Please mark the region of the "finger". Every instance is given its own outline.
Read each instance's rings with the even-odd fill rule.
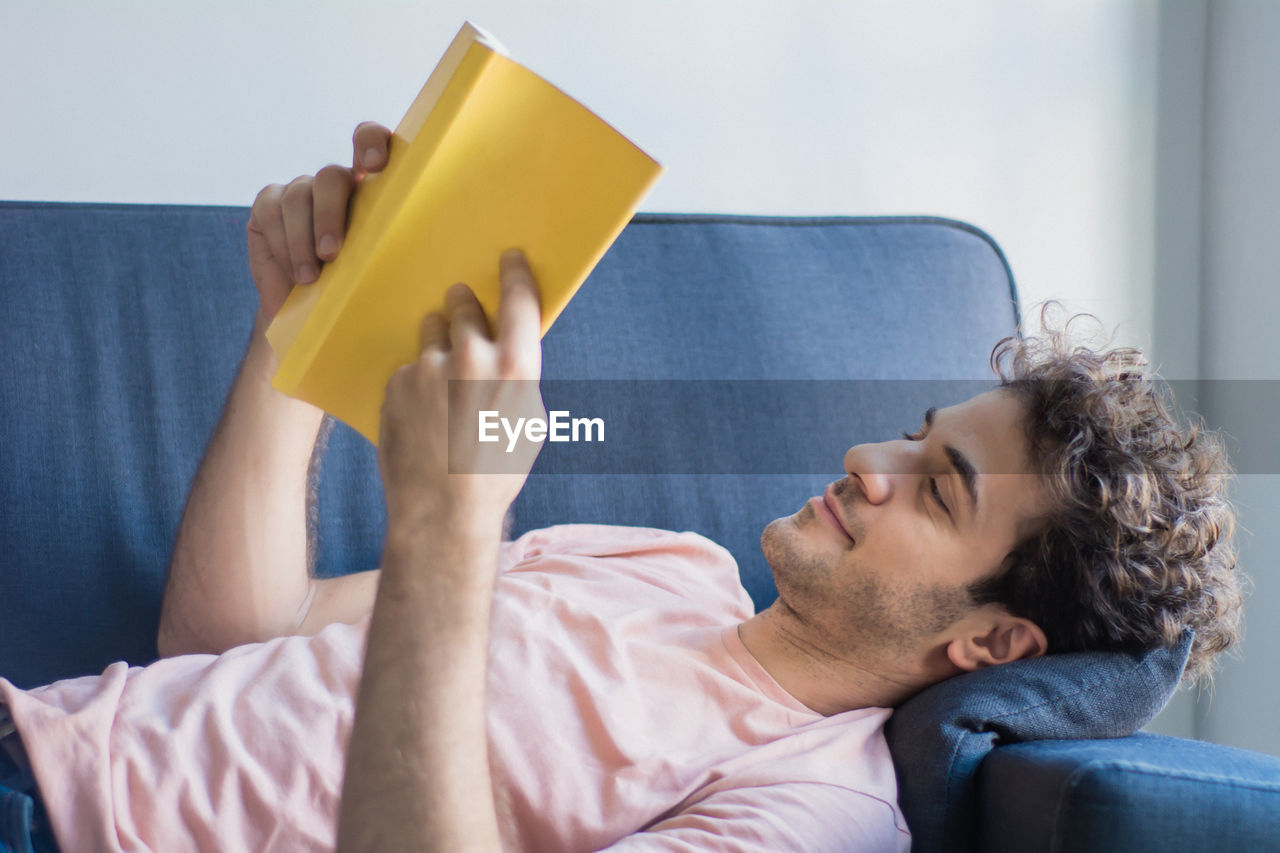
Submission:
[[[354,184],[353,170],[337,165],[330,165],[320,170],[316,175],[312,185],[315,252],[321,261],[329,262],[336,256],[345,234],[349,203]]]
[[[438,312],[433,312],[426,315],[422,322],[420,330],[420,351],[424,353],[428,350],[444,350],[449,348],[449,324],[444,315]]]
[[[491,339],[488,321],[483,309],[471,288],[464,284],[459,283],[450,288],[446,295],[446,304],[450,318],[449,331],[451,348],[459,349],[469,337],[480,336],[487,340]]]
[[[287,271],[287,265],[278,264],[260,234],[250,229],[247,244],[247,251],[251,274],[258,286],[260,301],[264,292],[275,294],[287,294],[293,285],[292,277]]]
[[[388,160],[389,150],[389,142],[392,132],[384,126],[375,122],[367,121],[359,124],[353,134],[353,163],[362,178],[364,173],[378,172],[384,168]]]
[[[273,184],[261,189],[251,209],[249,229],[260,235],[265,241],[269,251],[271,261],[289,282],[293,282],[293,271],[290,266],[283,216],[282,200],[285,187],[280,184]]]
[[[505,369],[524,367],[537,374],[540,370],[541,346],[541,311],[538,287],[524,254],[519,249],[512,249],[502,254],[500,262],[501,298],[498,315],[498,333],[497,337],[502,365]]]
[[[311,176],[300,176],[285,188],[282,199],[285,238],[288,248],[288,256],[295,282],[305,284],[312,282],[318,277],[319,263],[315,250],[314,235],[312,182]]]

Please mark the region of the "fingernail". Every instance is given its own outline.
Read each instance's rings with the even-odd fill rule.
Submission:
[[[318,251],[322,254],[327,255],[331,255],[338,250],[338,243],[335,237],[326,233],[320,239],[318,245]]]
[[[298,283],[307,284],[313,282],[316,277],[316,272],[314,267],[309,264],[303,264],[297,268],[297,279]]]
[[[522,263],[525,259],[523,252],[517,248],[512,248],[502,252],[501,260],[507,263]]]
[[[362,162],[365,168],[371,168],[375,166],[379,163],[380,157],[379,151],[375,148],[367,148],[362,157]]]

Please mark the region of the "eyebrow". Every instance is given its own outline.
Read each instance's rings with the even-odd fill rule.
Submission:
[[[972,513],[976,515],[978,510],[978,498],[976,486],[977,471],[975,467],[967,457],[958,449],[949,445],[944,445],[944,451],[952,468],[960,478],[970,499]],[[925,413],[924,418],[926,429],[931,429],[937,412],[937,407],[930,407]]]
[[[952,467],[960,477],[970,498],[972,513],[976,516],[978,509],[978,498],[976,486],[976,469],[965,455],[957,449],[951,446],[944,446],[944,450]]]

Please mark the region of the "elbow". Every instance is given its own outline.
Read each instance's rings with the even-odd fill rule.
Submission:
[[[191,637],[174,629],[171,619],[166,619],[162,613],[161,621],[157,632],[156,641],[157,652],[160,658],[169,658],[206,651],[193,641]]]
[[[166,630],[163,621],[156,638],[157,651],[160,658],[168,658],[196,654],[219,655],[239,644],[214,642],[186,632]]]
[[[160,659],[180,656],[184,653],[180,647],[171,643],[168,639],[167,635],[162,632],[158,634],[156,646],[158,655]]]
[[[156,637],[157,652],[160,658],[165,658],[196,654],[219,655],[239,646],[262,642],[291,633],[272,629],[258,622],[251,622],[245,619],[217,618],[218,610],[209,608],[194,616],[181,612],[166,600],[162,610]]]
[[[167,599],[162,610],[156,637],[156,647],[160,659],[195,654],[220,654],[232,646],[217,642],[216,638],[204,635],[188,620],[180,617],[174,612]]]
[[[183,644],[174,637],[171,631],[167,630],[163,620],[156,635],[156,646],[159,658],[167,658],[179,656],[188,653]]]
[[[166,586],[162,602],[160,616],[156,636],[156,648],[160,658],[167,658],[196,653],[199,649],[187,620],[178,612],[181,596],[175,595],[171,584]],[[172,578],[172,567],[169,576]]]
[[[166,589],[162,604],[156,636],[156,648],[160,658],[166,658],[178,656],[184,653],[181,642],[174,629],[174,619],[172,613],[173,608],[170,594],[168,589]]]

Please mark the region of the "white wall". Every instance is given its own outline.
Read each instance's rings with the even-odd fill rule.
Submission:
[[[1239,515],[1240,564],[1254,582],[1246,610],[1245,642],[1237,655],[1228,659],[1212,691],[1179,695],[1151,728],[1280,755],[1280,729],[1272,723],[1280,692],[1275,673],[1280,656],[1280,573],[1280,539],[1273,519],[1280,515],[1280,447],[1274,435],[1280,412],[1280,362],[1275,350],[1274,318],[1280,313],[1280,166],[1280,103],[1274,96],[1274,81],[1280,79],[1280,3],[1251,0],[1181,0],[1160,6],[1155,254],[1158,286],[1153,326],[1156,346],[1170,375],[1201,378],[1201,409],[1210,425],[1227,430],[1239,475],[1234,493]]]
[[[990,231],[1006,248],[1028,303],[1058,295],[1123,327],[1125,339],[1144,345],[1150,337],[1151,291],[1150,257],[1154,58],[1153,0],[978,1],[714,0],[567,0],[563,2],[397,2],[228,0],[201,4],[154,1],[126,3],[6,0],[0,37],[0,110],[9,131],[0,136],[0,198],[249,204],[260,187],[347,157],[350,129],[365,117],[394,125],[463,19],[470,17],[493,32],[516,56],[598,111],[666,164],[669,171],[643,206],[646,210],[763,213],[934,213],[966,219]]]
[[[394,125],[461,22],[468,17],[497,34],[514,55],[592,107],[661,160],[669,171],[642,207],[647,210],[782,214],[930,213],[965,219],[991,232],[1008,254],[1026,305],[1057,296],[1119,328],[1118,341],[1150,347],[1168,377],[1275,375],[1257,295],[1265,281],[1274,317],[1277,279],[1274,150],[1280,150],[1273,86],[1280,69],[1265,47],[1280,38],[1276,4],[1233,0],[875,0],[563,0],[559,1],[227,0],[211,3],[0,0],[0,199],[249,204],[260,187],[349,157],[349,131],[363,118]],[[1280,742],[1258,722],[1280,697],[1254,673],[1277,659],[1280,640],[1264,618],[1254,618],[1244,667],[1225,673],[1212,706],[1183,697],[1156,727],[1280,751]],[[1259,578],[1253,613],[1275,613],[1280,601],[1272,556],[1280,550],[1257,507],[1249,509],[1246,563]],[[1272,486],[1246,485],[1247,497],[1266,512],[1278,506]]]
[[[1241,658],[1231,662],[1218,679],[1216,694],[1199,702],[1199,733],[1207,739],[1280,754],[1280,729],[1274,721],[1280,703],[1280,681],[1276,677],[1280,651],[1280,534],[1275,519],[1280,516],[1280,444],[1276,437],[1280,411],[1280,357],[1276,349],[1276,323],[1280,313],[1280,130],[1280,101],[1276,96],[1276,81],[1280,80],[1280,3],[1251,0],[1213,0],[1209,5],[1204,136],[1203,292],[1201,301],[1202,375],[1207,381],[1207,415],[1242,438],[1237,495],[1243,526],[1241,562],[1255,582],[1247,612],[1246,641]]]

